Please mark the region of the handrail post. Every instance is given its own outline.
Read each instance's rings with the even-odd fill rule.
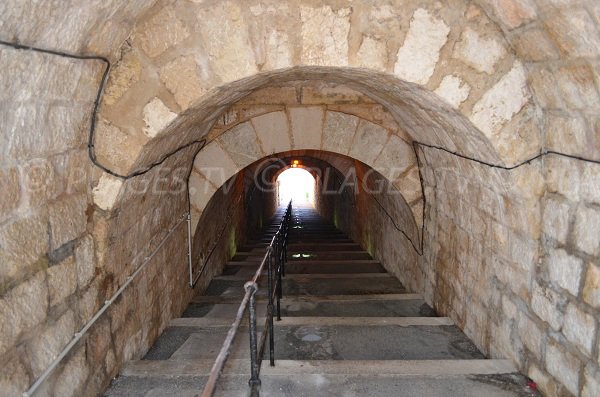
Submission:
[[[280,233],[277,237],[276,246],[277,246],[276,259],[277,263],[276,264],[277,286],[277,321],[281,321],[281,306],[280,301],[282,297],[282,262],[281,258],[282,254],[282,236]]]
[[[251,369],[251,377],[249,381],[249,384],[252,390],[256,390],[256,396],[258,396],[258,392],[257,388],[260,387],[261,383],[259,376],[258,351],[257,342],[256,300],[257,285],[253,282],[248,282],[245,286],[246,291],[251,290],[249,304],[249,327],[250,347]]]
[[[267,312],[269,328],[268,330],[269,334],[269,348],[270,366],[275,366],[274,357],[274,335],[273,312],[273,294],[274,290],[273,269],[273,262],[272,258],[273,252],[273,246],[269,246],[267,256],[268,274],[268,305]]]

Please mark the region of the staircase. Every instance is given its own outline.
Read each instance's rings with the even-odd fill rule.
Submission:
[[[448,318],[438,317],[419,295],[406,292],[403,286],[354,241],[318,216],[312,208],[295,208],[289,242],[286,276],[283,284],[282,321],[275,323],[275,367],[269,367],[268,358],[263,362],[261,372],[261,396],[429,396],[535,396],[525,379],[508,360],[487,360],[476,347]],[[261,236],[241,247],[221,276],[214,278],[204,295],[196,297],[181,318],[174,319],[143,359],[127,363],[105,396],[184,396],[199,396],[243,295],[243,285],[254,274],[283,213],[282,208]],[[248,320],[240,329],[220,383],[218,396],[248,396],[249,363]],[[257,292],[259,325],[267,312],[265,287]]]

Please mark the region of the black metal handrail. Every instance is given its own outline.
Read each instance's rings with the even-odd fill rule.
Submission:
[[[212,368],[201,397],[212,397],[216,390],[219,379],[231,351],[232,345],[247,307],[249,311],[249,328],[251,371],[251,376],[249,383],[251,390],[251,396],[259,397],[260,379],[260,370],[268,333],[269,337],[269,351],[270,365],[275,366],[274,351],[274,305],[276,300],[277,321],[281,320],[280,302],[283,293],[282,286],[282,279],[285,275],[285,264],[287,256],[287,248],[289,228],[291,217],[292,205],[290,200],[283,217],[276,232],[267,248],[259,267],[252,278],[244,286],[245,293],[239,307],[233,323],[228,332],[225,340]],[[267,278],[268,304],[264,330],[259,343],[257,339],[256,294],[258,290],[258,282],[266,266],[267,270]]]

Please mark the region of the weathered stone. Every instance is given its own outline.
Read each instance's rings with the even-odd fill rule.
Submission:
[[[187,110],[193,102],[197,100],[206,90],[199,75],[198,66],[193,56],[183,56],[169,63],[162,68],[160,72],[160,79],[174,96],[177,103],[183,111]]]
[[[543,225],[543,232],[549,237],[564,245],[566,242],[569,230],[569,213],[570,207],[567,203],[555,198],[549,198],[544,202]]]
[[[397,55],[397,60],[394,69],[394,74],[401,79],[411,82],[424,85],[428,82],[434,71],[439,59],[441,49],[446,42],[450,29],[443,20],[435,18],[426,9],[417,9],[413,15],[407,35],[403,44],[400,48]]]
[[[263,156],[263,153],[258,142],[258,139],[251,123],[249,122],[245,122],[232,128],[222,135],[219,140],[224,150],[226,150],[232,160],[240,167],[244,167],[257,160]]]
[[[369,165],[373,164],[378,155],[380,154],[390,135],[386,129],[379,125],[362,119],[359,123],[349,155]]]
[[[363,36],[363,40],[357,53],[358,61],[358,66],[375,70],[385,71],[388,59],[387,49],[385,41],[380,40],[367,36]]]
[[[96,311],[98,306],[98,287],[93,282],[86,290],[80,293],[81,295],[77,303],[78,303],[77,307],[79,316],[79,322],[84,323],[88,322],[92,317]]]
[[[463,33],[460,40],[456,45],[454,51],[454,56],[475,69],[480,72],[484,72],[488,74],[493,74],[496,63],[506,55],[506,50],[498,41],[492,38],[487,39],[480,37],[479,33],[467,27]]]
[[[570,7],[554,13],[549,17],[544,20],[545,25],[552,38],[562,53],[576,57],[597,57],[600,53],[600,35],[593,21],[589,15],[584,9],[576,7]]]
[[[29,279],[13,289],[3,296],[0,300],[0,336],[0,355],[4,354],[7,350],[13,346],[21,333],[29,330],[44,320],[46,316],[48,305],[48,290],[45,277],[45,272],[40,271]]]
[[[267,46],[265,67],[270,70],[273,70],[292,66],[292,50],[288,35],[286,33],[275,30],[271,30],[268,35],[266,47]]]
[[[515,114],[519,112],[528,101],[530,96],[527,86],[526,75],[522,64],[516,61],[512,69],[505,75],[475,104],[470,119],[477,127],[489,137],[495,133],[507,122],[512,119]]]
[[[548,156],[546,160],[546,187],[549,193],[558,193],[564,196],[569,200],[573,202],[578,202],[580,197],[580,190],[582,185],[580,179],[581,171],[578,164],[569,160],[552,156]]]
[[[218,2],[213,6],[202,8],[199,12],[198,18],[202,23],[198,24],[203,40],[204,45],[213,70],[220,77],[222,82],[230,82],[256,73],[257,69],[255,55],[249,38],[248,29],[240,6],[230,1]]]
[[[27,389],[30,383],[29,376],[25,367],[15,354],[8,362],[4,361],[2,371],[0,371],[0,389],[3,396],[17,396],[21,395],[23,391]]]
[[[556,78],[564,101],[568,107],[575,109],[579,109],[600,108],[600,99],[595,84],[595,80],[593,70],[590,65],[578,65],[574,66],[569,66],[560,68]]]
[[[286,114],[281,111],[277,112],[272,112],[253,118],[251,121],[265,154],[271,154],[286,151],[291,149],[289,132],[290,126]]]
[[[93,190],[93,197],[94,203],[100,208],[104,210],[108,210],[112,209],[117,200],[123,184],[123,180],[106,173],[103,173],[97,186]]]
[[[459,77],[452,75],[448,75],[443,78],[435,93],[451,105],[456,108],[468,98],[471,87]]]
[[[86,381],[89,373],[89,369],[86,360],[84,349],[79,349],[81,350],[68,360],[54,386],[54,395],[59,396],[77,395],[78,393],[82,393],[82,388]]]
[[[322,107],[293,107],[288,109],[290,120],[293,144],[292,145],[294,149],[320,149],[322,137],[324,118],[324,112]]]
[[[50,305],[53,306],[61,302],[65,298],[69,296],[75,292],[77,288],[77,270],[74,256],[70,256],[59,264],[53,266],[48,269],[48,281],[50,301]]]
[[[544,342],[543,335],[540,329],[535,322],[523,313],[519,313],[518,326],[518,330],[519,336],[524,345],[535,355],[537,359],[541,359],[542,355],[542,347]]]
[[[584,353],[589,357],[591,356],[596,328],[596,320],[593,316],[584,312],[572,303],[570,303],[567,307],[564,320],[563,333],[568,340],[573,343]]]
[[[213,141],[202,149],[196,157],[194,163],[194,168],[198,171],[216,187],[220,187],[224,183],[239,170],[239,166],[236,165],[225,150],[219,145],[218,141]]]
[[[591,262],[588,266],[585,283],[583,291],[583,300],[590,305],[595,308],[600,307],[600,267],[592,263]]]
[[[549,115],[547,119],[547,129],[546,136],[548,148],[562,153],[577,155],[586,151],[588,143],[587,140],[587,127],[584,120],[579,118],[568,118]]]
[[[322,149],[328,151],[344,154],[348,154],[359,122],[359,118],[355,116],[339,112],[326,111],[323,132],[323,139]]]
[[[531,379],[535,381],[539,389],[544,393],[549,396],[553,396],[558,395],[557,390],[557,384],[549,374],[545,372],[540,369],[535,365],[530,365],[528,375]]]
[[[140,46],[147,55],[151,57],[156,57],[172,46],[180,42],[189,36],[189,32],[183,22],[176,17],[170,7],[165,7],[149,19],[138,31],[142,32],[134,38],[139,42]]]
[[[596,256],[600,255],[600,234],[600,211],[593,208],[588,208],[580,206],[576,213],[576,218],[574,230],[574,241],[577,248],[588,254]]]
[[[18,279],[26,274],[37,269],[47,267],[47,260],[44,256],[49,247],[47,230],[48,218],[46,214],[42,213],[33,216],[15,220],[0,227],[0,296]]]
[[[550,280],[556,285],[565,289],[574,296],[578,296],[579,286],[583,270],[583,261],[577,257],[571,256],[563,249],[556,250],[550,250],[547,262],[548,271],[550,276]]]
[[[561,328],[563,321],[563,317],[559,306],[563,301],[558,294],[546,288],[544,288],[537,284],[535,284],[532,292],[531,305],[532,309],[540,318],[548,323],[553,329],[557,331]]]
[[[506,25],[510,29],[514,29],[536,18],[537,15],[534,2],[531,0],[493,0],[489,2],[494,8],[495,13],[499,17],[501,22]]]
[[[346,66],[348,63],[348,36],[350,29],[350,20],[351,8],[343,8],[334,11],[330,6],[325,6],[317,8],[305,6],[300,6],[300,14],[302,25],[301,33],[302,43],[302,53],[301,60],[303,64],[311,65],[332,66]]]
[[[96,264],[94,252],[94,246],[93,237],[87,235],[78,242],[74,252],[75,256],[77,271],[77,283],[80,289],[82,289],[89,284],[95,275]]]
[[[392,134],[389,139],[374,162],[372,163],[377,170],[390,180],[394,180],[397,176],[402,174],[412,166],[416,164],[414,153],[412,146],[397,136]]]
[[[211,184],[201,175],[196,172],[192,172],[190,176],[189,183],[190,200],[192,205],[200,212],[202,212],[210,200],[213,195],[216,191],[216,188]]]
[[[15,209],[19,206],[19,200],[21,196],[18,172],[16,168],[9,168],[4,170],[0,170],[0,191],[2,191],[3,198],[0,202],[0,221],[5,218]]]
[[[56,323],[50,325],[42,332],[32,339],[27,348],[33,372],[36,377],[40,375],[57,356],[60,352],[68,343],[72,338],[75,332],[75,320],[73,312],[69,310],[56,321]]]
[[[102,100],[106,105],[113,105],[118,102],[121,98],[134,84],[138,82],[142,68],[140,60],[133,51],[127,51],[119,62],[112,69]]]
[[[152,138],[157,136],[168,125],[177,117],[177,114],[173,112],[158,98],[154,98],[144,107],[143,112],[145,125],[144,132],[148,137]]]
[[[584,376],[584,385],[581,394],[582,397],[592,397],[600,395],[600,374],[597,370],[591,369],[593,368],[589,365],[585,367]]]
[[[600,174],[598,171],[598,165],[587,163],[589,164],[582,164],[583,170],[581,177],[581,194],[585,199],[585,201],[599,205],[600,205]]]
[[[87,217],[85,212],[87,207],[87,197],[84,195],[76,195],[57,202],[49,207],[50,246],[50,250],[55,250],[64,244],[75,239],[80,236],[85,232],[87,225]]]
[[[576,357],[565,351],[561,347],[554,343],[549,343],[546,348],[546,367],[549,373],[558,379],[569,391],[575,395],[578,394],[579,386],[579,370],[580,364]]]
[[[528,29],[517,34],[512,43],[519,58],[525,61],[531,61],[538,62],[558,59],[559,55],[555,46],[544,31],[537,29]]]

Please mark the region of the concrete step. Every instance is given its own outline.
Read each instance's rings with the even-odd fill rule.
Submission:
[[[363,251],[362,247],[356,243],[334,243],[336,244],[319,242],[317,243],[296,243],[288,244],[288,252],[303,251],[314,251],[325,252],[330,251],[334,252],[339,251]],[[243,252],[264,252],[268,244],[261,244],[259,245],[244,245],[239,247],[238,251]]]
[[[287,302],[319,302],[342,301],[351,302],[401,300],[413,300],[422,299],[421,295],[417,294],[406,293],[390,294],[378,294],[356,295],[326,295],[322,296],[296,295],[284,295],[284,300]],[[215,304],[224,303],[236,303],[238,304],[242,301],[236,296],[218,296],[200,295],[193,298],[191,303],[211,303]],[[260,302],[266,300],[266,296],[257,296],[257,300]]]
[[[288,261],[303,260],[357,260],[372,259],[368,252],[362,251],[288,251]],[[237,252],[232,259],[234,261],[244,261],[250,259],[264,257],[265,253],[264,251],[257,251],[255,252]]]
[[[527,379],[518,373],[513,365],[507,360],[400,361],[392,360],[360,361],[312,361],[278,360],[275,367],[270,367],[264,361],[261,371],[261,395],[268,396],[301,397],[332,396],[359,397],[367,396],[380,397],[399,396],[464,397],[499,397],[536,396],[527,386]],[[141,360],[128,363],[121,376],[114,380],[106,395],[112,397],[132,396],[155,397],[190,397],[199,395],[212,365],[212,360],[160,361],[147,361]],[[216,395],[220,397],[248,397],[248,361],[231,359],[226,367]]]
[[[314,261],[305,260],[301,261],[288,261],[285,266],[286,274],[314,274],[327,273],[332,274],[355,273],[385,273],[385,270],[378,261],[372,260],[336,261],[332,260],[326,261]],[[247,269],[245,274],[253,274],[261,260],[257,259],[253,261],[228,262],[224,269],[223,274],[230,275],[236,274],[243,269]]]
[[[284,279],[282,286],[285,295],[341,295],[352,294],[361,295],[368,294],[401,293],[406,292],[401,283],[396,278],[364,277],[358,278],[336,278],[314,279]],[[247,281],[237,280],[217,280],[212,280],[204,294],[209,295],[237,296],[242,297],[244,293],[243,285]],[[266,292],[266,278],[259,280],[259,288],[258,295],[264,295]]]
[[[284,297],[281,301],[281,316],[286,317],[353,317],[432,317],[436,315],[433,309],[420,298],[408,299],[360,301],[346,300],[301,300]],[[226,318],[230,319],[234,318],[239,306],[239,302],[230,303],[191,303],[181,317]],[[257,302],[259,316],[266,316],[266,300]]]
[[[293,280],[310,282],[310,280],[323,279],[349,279],[366,278],[395,279],[395,277],[388,273],[355,273],[335,274],[320,273],[316,274],[287,274],[283,280]],[[255,274],[254,269],[248,268],[245,273],[232,275],[222,275],[214,277],[213,280],[228,281],[247,281]],[[268,275],[267,270],[265,270],[260,274],[265,277]]]

